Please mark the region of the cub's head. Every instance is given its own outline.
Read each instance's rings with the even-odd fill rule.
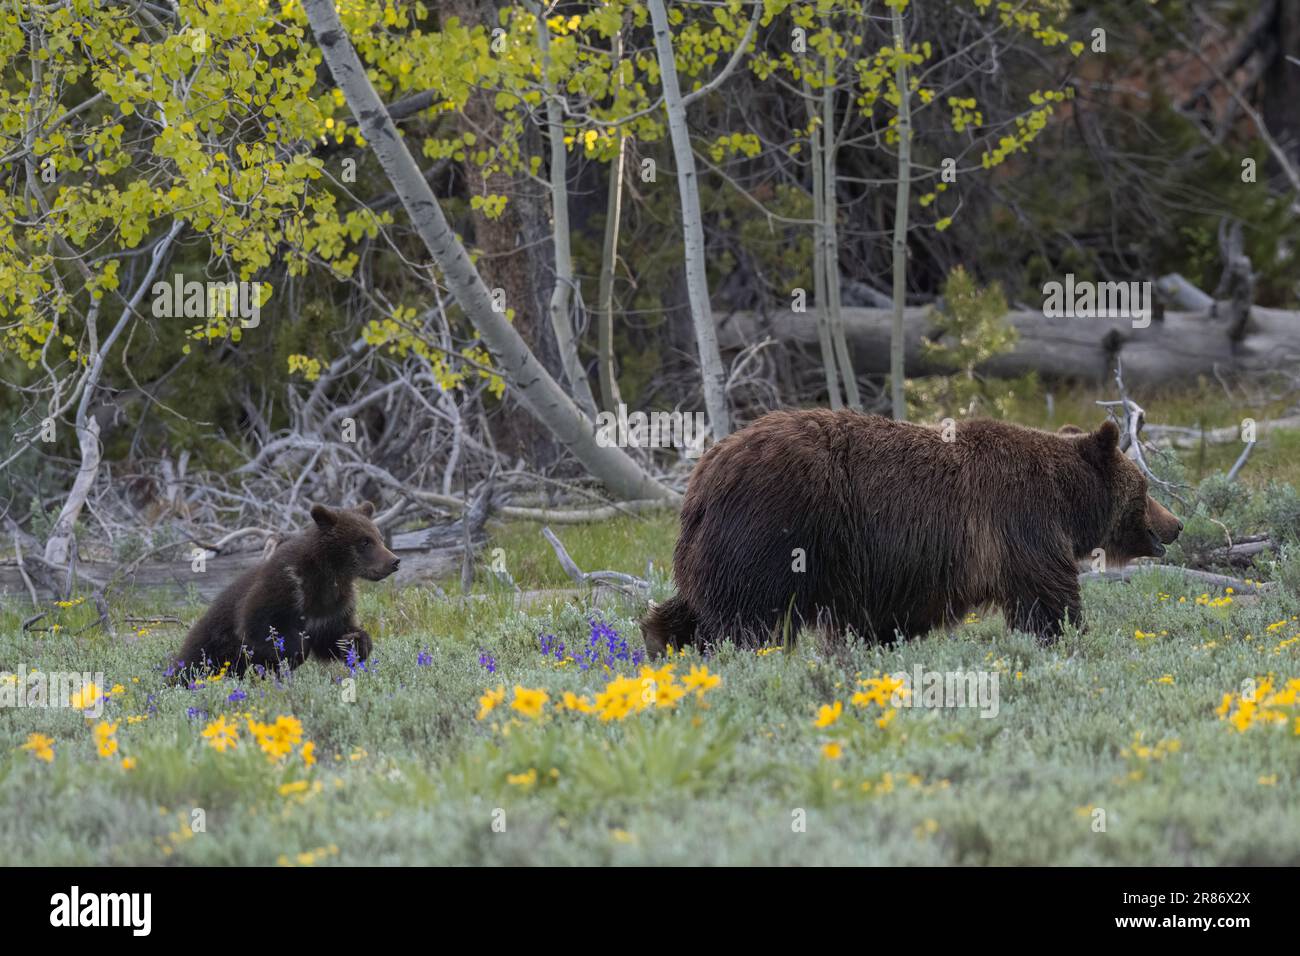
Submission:
[[[318,532],[318,540],[326,550],[328,563],[342,574],[374,581],[383,579],[398,569],[401,560],[385,546],[379,531],[373,521],[374,507],[368,500],[355,508],[333,509],[318,504],[311,507],[311,515]]]
[[[1072,425],[1061,427],[1059,434],[1072,438],[1079,453],[1102,477],[1103,487],[1110,503],[1109,515],[1102,528],[1101,545],[1109,562],[1121,565],[1135,558],[1164,556],[1167,546],[1177,538],[1183,526],[1179,519],[1148,494],[1147,479],[1138,466],[1119,450],[1120,431],[1113,421],[1107,421],[1094,432],[1088,433]]]

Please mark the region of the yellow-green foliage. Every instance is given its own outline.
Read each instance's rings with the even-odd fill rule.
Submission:
[[[1016,330],[1006,321],[1007,303],[998,285],[981,288],[964,268],[959,266],[952,271],[944,287],[944,308],[930,310],[930,323],[938,331],[934,337],[923,340],[923,351],[927,362],[952,373],[908,381],[909,403],[920,417],[941,417],[1005,416],[1012,398],[1032,387],[1031,378],[1009,381],[985,379],[975,371],[983,362],[1013,349],[1018,337]]]

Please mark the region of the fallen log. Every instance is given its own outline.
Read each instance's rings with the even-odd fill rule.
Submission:
[[[1224,575],[1207,572],[1175,565],[1134,565],[1119,570],[1099,571],[1090,571],[1079,574],[1079,584],[1087,582],[1128,582],[1139,576],[1159,570],[1171,570],[1188,579],[1209,587],[1220,588],[1232,587],[1235,592],[1245,594],[1254,594],[1266,591],[1273,587],[1272,582],[1255,582]]]
[[[1181,383],[1200,375],[1261,373],[1300,365],[1300,312],[1253,307],[1241,341],[1233,341],[1234,324],[1225,316],[1215,318],[1207,312],[1165,312],[1161,318],[1152,317],[1145,328],[1134,328],[1132,318],[1057,318],[1026,310],[1010,311],[1005,318],[1020,334],[1013,351],[990,359],[979,371],[995,376],[1015,377],[1034,371],[1047,380],[1079,380],[1102,383],[1110,381],[1117,358],[1121,358],[1129,386],[1151,386]],[[725,350],[736,351],[767,336],[785,345],[797,345],[815,356],[818,342],[815,311],[798,313],[785,309],[765,315],[752,312],[733,312],[720,321],[719,340]],[[891,312],[883,309],[844,308],[841,313],[855,369],[864,374],[885,374],[889,369]],[[929,308],[905,309],[905,365],[908,376],[951,373],[928,360],[922,350],[922,338],[938,333]]]
[[[542,535],[552,547],[560,564],[572,580],[579,585],[593,585],[605,584],[612,587],[624,587],[634,589],[633,593],[650,591],[650,583],[648,579],[643,579],[626,573],[607,570],[583,572],[569,554],[560,540],[549,527],[543,527]]]
[[[1247,566],[1251,565],[1257,556],[1276,551],[1276,544],[1266,535],[1257,535],[1242,538],[1228,546],[1218,547],[1196,557],[1210,565]]]
[[[192,590],[202,600],[209,601],[245,571],[261,563],[265,559],[262,551],[206,555],[202,572],[192,570],[190,554],[188,549],[174,559],[142,562],[123,574],[124,565],[84,560],[77,563],[77,582],[100,591],[113,581],[115,593],[132,588],[139,590],[167,590],[183,596]],[[403,546],[414,542],[398,542],[396,535],[393,548],[401,559],[401,568],[385,582],[400,586],[458,575],[462,560],[463,544],[459,541],[438,547]],[[0,560],[0,597],[7,601],[12,596],[27,595],[26,585],[14,559]],[[54,599],[61,593],[56,581],[36,579],[36,590],[44,600]],[[481,547],[483,536],[477,536],[474,548]],[[27,564],[30,571],[32,560],[29,555]]]
[[[1201,429],[1189,427],[1148,425],[1146,431],[1154,439],[1153,444],[1186,450],[1198,448],[1202,443],[1209,445],[1217,445],[1242,442],[1240,425],[1234,425],[1210,429]],[[1257,439],[1279,429],[1300,429],[1300,414],[1276,419],[1257,421],[1255,426]]]

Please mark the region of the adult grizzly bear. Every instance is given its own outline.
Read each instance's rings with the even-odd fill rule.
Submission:
[[[371,637],[356,623],[354,581],[358,577],[377,582],[397,570],[400,560],[386,547],[372,519],[375,507],[368,501],[353,509],[333,509],[317,504],[310,509],[314,525],[281,543],[264,562],[241,575],[224,590],[188,634],[178,658],[181,669],[206,664],[219,667],[227,663],[241,676],[248,667],[259,665],[274,672],[282,661],[295,668],[311,654],[324,659],[342,659],[355,647],[356,659],[365,661],[372,649]]]
[[[1149,495],[1142,471],[1119,451],[1119,429],[1109,420],[1096,431],[1051,433],[985,419],[960,423],[948,442],[939,430],[851,411],[809,410],[771,413],[705,452],[689,480],[674,557],[677,596],[651,609],[642,625],[649,653],[691,644],[709,645],[726,637],[750,646],[805,624],[852,630],[872,640],[914,635],[959,621],[970,609],[989,603],[1001,606],[1010,624],[1048,641],[1058,635],[1066,618],[1081,621],[1076,561],[1104,547],[1108,562],[1118,565],[1138,556],[1162,556],[1183,525]]]

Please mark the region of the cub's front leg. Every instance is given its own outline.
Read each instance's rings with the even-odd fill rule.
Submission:
[[[357,661],[365,661],[370,657],[373,646],[372,637],[357,624],[353,623],[338,639],[313,642],[313,652],[319,657],[329,660],[339,660],[346,661],[350,651],[355,647]]]

